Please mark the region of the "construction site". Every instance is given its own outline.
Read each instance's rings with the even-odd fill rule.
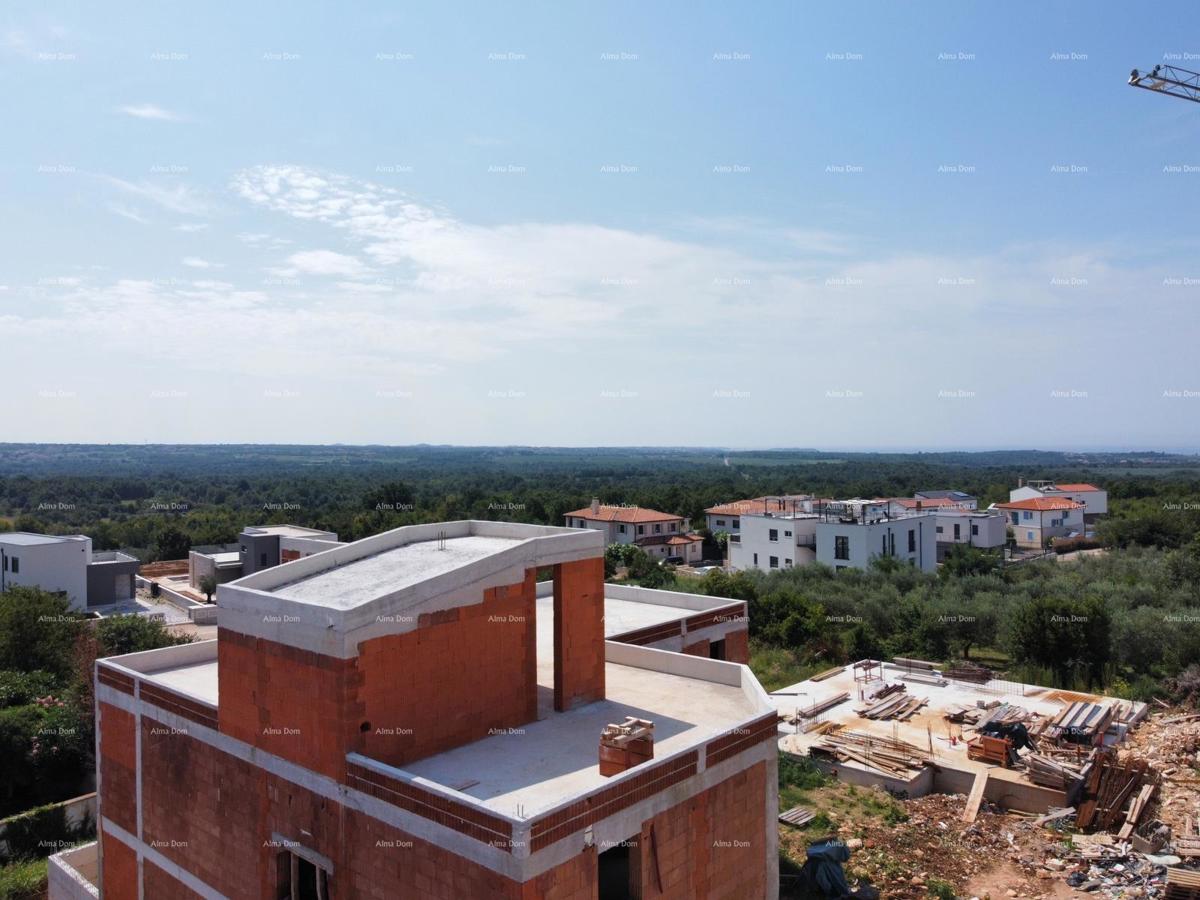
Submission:
[[[770,695],[780,715],[780,757],[804,760],[833,784],[793,807],[781,797],[781,846],[811,848],[813,838],[836,838],[852,847],[845,874],[869,880],[886,897],[1069,897],[1081,892],[1110,897],[1200,898],[1200,782],[1196,769],[1200,747],[1200,714],[1153,708],[1144,703],[1001,680],[985,667],[962,662],[949,669],[918,659],[866,660],[826,671]],[[837,811],[848,803],[858,805],[841,828]]]

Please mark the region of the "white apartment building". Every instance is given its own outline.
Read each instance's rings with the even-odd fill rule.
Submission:
[[[140,565],[136,558],[117,551],[93,552],[91,539],[84,535],[47,535],[24,532],[0,533],[0,593],[16,586],[38,587],[47,591],[64,593],[74,609],[82,612],[89,608],[130,600],[134,597],[134,578]]]
[[[1010,491],[1010,502],[1036,498],[1055,498],[1072,500],[1082,505],[1084,520],[1090,522],[1099,516],[1108,514],[1108,501],[1107,492],[1089,483],[1059,483],[1044,480],[1023,482],[1017,488]]]
[[[1038,496],[995,505],[1008,516],[1008,523],[1013,528],[1016,544],[1021,547],[1036,549],[1046,548],[1053,538],[1084,534],[1084,504],[1062,497]]]
[[[740,534],[730,536],[728,547],[730,567],[736,570],[755,568],[769,570],[809,564],[816,561],[816,531],[818,516],[810,513],[771,513],[742,516]]]
[[[888,515],[864,515],[853,510],[877,509],[877,505],[850,507],[843,515],[831,514],[823,515],[817,525],[817,560],[836,569],[853,568],[866,569],[875,557],[895,557],[927,572],[936,571],[938,556],[936,537],[936,515],[923,512],[893,517]]]
[[[938,557],[935,518],[932,512],[891,515],[888,500],[848,500],[820,503],[820,512],[754,515],[741,517],[741,534],[729,538],[730,565],[734,570],[757,568],[767,571],[820,562],[837,569],[851,567],[865,569],[876,556],[892,556],[911,563],[924,571],[935,571]]]

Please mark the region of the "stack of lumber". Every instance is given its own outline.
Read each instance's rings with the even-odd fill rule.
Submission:
[[[819,682],[840,674],[844,671],[845,667],[840,666],[826,670],[812,677],[810,681],[815,682]]]
[[[930,661],[921,660],[913,658],[899,657],[894,657],[892,661],[893,665],[902,668],[924,670],[928,672],[932,672],[938,668],[938,664]]]
[[[943,676],[947,678],[978,683],[985,683],[993,679],[994,675],[992,669],[967,661],[963,661],[941,671]]]
[[[1166,889],[1163,895],[1164,900],[1200,900],[1200,873],[1194,870],[1172,867],[1167,867],[1166,872]]]
[[[909,696],[904,686],[900,685],[898,690],[890,693],[881,699],[876,699],[867,706],[856,711],[859,716],[874,720],[892,719],[905,720],[909,718],[928,703],[928,698]]]
[[[907,690],[906,684],[898,683],[886,683],[882,685],[874,691],[867,694],[867,699],[880,700],[893,694],[903,692]]]
[[[815,703],[807,707],[802,707],[797,710],[797,714],[800,718],[809,719],[814,717],[850,699],[850,694],[847,692],[842,692]]]
[[[1123,820],[1131,833],[1152,797],[1157,784],[1157,775],[1145,760],[1134,758],[1122,760],[1111,750],[1097,753],[1084,775],[1085,785],[1085,798],[1079,805],[1077,825],[1082,830],[1092,829],[1108,831]]]
[[[903,674],[899,677],[903,680],[938,686],[945,686],[949,683],[944,679],[932,673],[927,673],[918,671],[914,671]]]
[[[1082,768],[1068,763],[1059,758],[1055,758],[1050,755],[1038,752],[1028,754],[1024,757],[1028,778],[1036,784],[1066,791],[1082,777]]]
[[[1052,737],[1077,743],[1094,744],[1114,720],[1114,708],[1108,704],[1085,701],[1076,701],[1067,706],[1053,719],[1047,732]]]
[[[810,755],[832,757],[840,761],[853,761],[894,778],[908,780],[930,761],[927,752],[907,742],[854,732],[826,734],[810,751]]]

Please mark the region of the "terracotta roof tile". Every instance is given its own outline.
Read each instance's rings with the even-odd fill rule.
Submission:
[[[566,513],[565,517],[584,519],[590,521],[633,523],[640,523],[678,520],[682,520],[681,516],[671,514],[655,510],[633,506],[619,506],[601,505],[598,512],[594,513],[590,507]]]
[[[1083,504],[1065,498],[1047,497],[1040,497],[997,504],[998,508],[1023,510],[1046,511],[1065,510],[1083,507]]]

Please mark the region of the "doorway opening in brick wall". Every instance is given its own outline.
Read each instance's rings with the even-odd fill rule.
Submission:
[[[726,644],[724,639],[711,641],[709,645],[709,655],[711,659],[720,660],[726,660]]]
[[[642,897],[641,884],[640,855],[638,851],[639,835],[635,835],[600,852],[597,857],[598,873],[598,900],[638,900]]]
[[[278,889],[275,896],[279,900],[330,900],[330,873],[328,868],[323,865],[319,855],[307,853],[301,848],[293,847],[291,851],[278,854]]]

